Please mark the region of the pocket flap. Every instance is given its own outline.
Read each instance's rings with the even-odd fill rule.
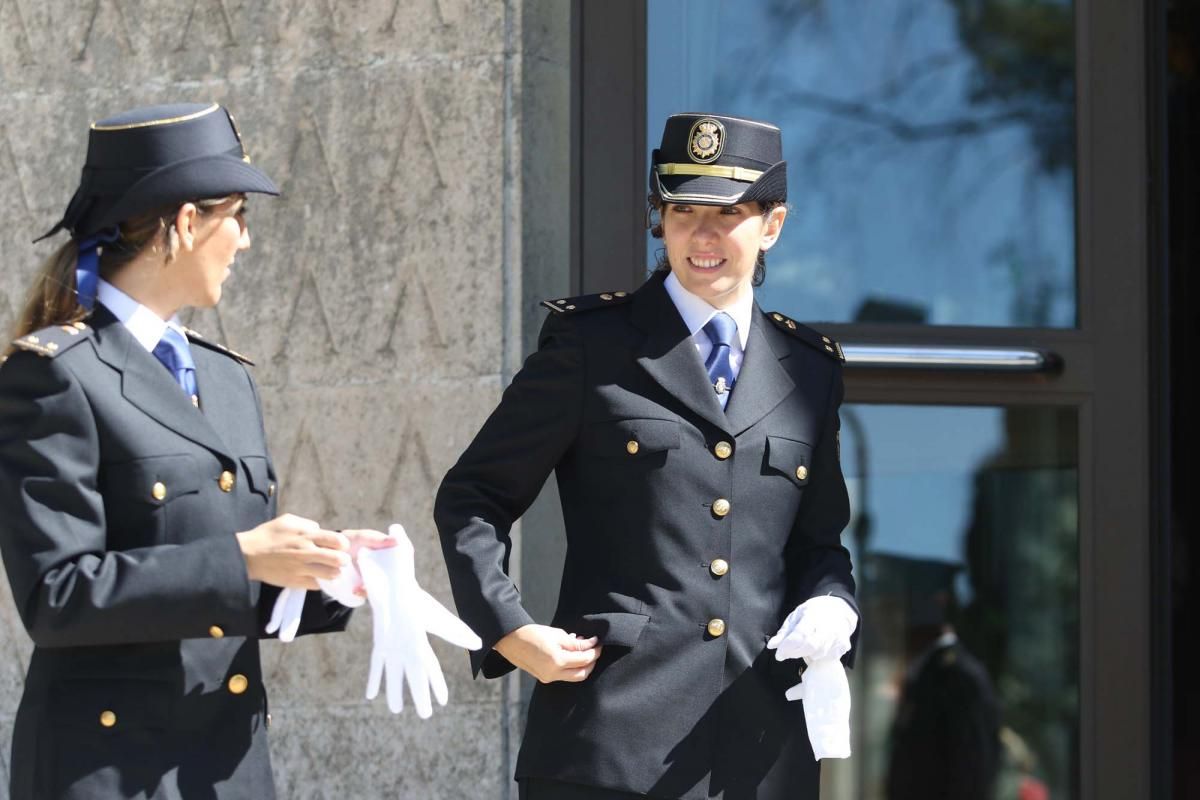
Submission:
[[[680,423],[673,420],[638,418],[595,423],[589,426],[586,435],[589,449],[599,456],[618,458],[637,458],[653,453],[680,448]]]
[[[103,467],[103,483],[104,493],[154,505],[162,505],[181,495],[199,492],[204,481],[195,459],[187,454],[148,457],[127,462],[110,464]]]
[[[273,492],[273,480],[268,459],[263,456],[241,456],[241,461],[249,482],[250,490],[265,497],[270,497]]]
[[[805,486],[809,480],[812,463],[812,446],[803,442],[775,436],[767,436],[767,459],[769,468],[782,474],[798,486]]]
[[[54,723],[117,733],[124,729],[168,728],[171,698],[170,684],[160,681],[131,679],[95,678],[74,678],[60,681],[54,688],[51,706]]]
[[[647,615],[628,612],[601,612],[583,615],[571,631],[584,638],[599,637],[600,645],[609,646],[634,647],[649,619]]]

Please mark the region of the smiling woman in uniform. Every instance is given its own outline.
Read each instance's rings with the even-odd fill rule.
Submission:
[[[680,114],[669,117],[649,175],[655,235],[664,237],[666,256],[658,271],[637,290],[551,300],[538,345],[474,440],[443,481],[434,510],[458,610],[485,645],[471,656],[474,671],[493,678],[519,667],[536,678],[516,772],[523,800],[631,800],[642,797],[694,800],[816,800],[819,774],[802,704],[792,702],[799,658],[849,661],[857,615],[850,559],[839,538],[850,513],[838,452],[838,411],[842,397],[842,355],[835,342],[779,313],[763,313],[753,294],[786,219],[786,167],[777,126],[725,115]],[[557,610],[549,625],[534,623],[507,573],[511,526],[527,509],[552,471],[556,474],[568,544]]]
[[[0,377],[0,546],[15,605],[35,645],[13,733],[10,789],[13,800],[68,798],[269,798],[275,796],[265,734],[269,719],[257,641],[280,587],[317,589],[317,578],[334,578],[355,545],[386,546],[383,535],[368,531],[330,532],[310,520],[276,512],[277,488],[257,392],[245,358],[181,326],[175,314],[184,306],[215,306],[236,257],[250,247],[246,194],[279,194],[275,185],[246,155],[232,117],[219,104],[143,107],[92,125],[80,186],[51,235],[64,229],[72,235],[37,273]],[[340,631],[348,621],[348,609],[310,592],[301,631]]]

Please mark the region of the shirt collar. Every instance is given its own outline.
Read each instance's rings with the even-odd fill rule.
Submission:
[[[753,293],[748,293],[733,305],[723,309],[716,309],[703,299],[685,289],[672,272],[667,277],[664,284],[667,292],[681,316],[691,335],[695,336],[717,312],[723,311],[729,314],[735,322],[741,347],[744,352],[747,344],[754,304]]]
[[[168,325],[186,336],[185,332],[176,315],[167,321],[162,320],[158,315],[116,287],[101,278],[98,282],[97,300],[107,308],[130,332],[142,347],[152,352],[162,338]]]

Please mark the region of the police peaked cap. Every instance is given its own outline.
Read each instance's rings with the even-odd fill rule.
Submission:
[[[723,206],[751,202],[787,201],[786,163],[783,159],[780,129],[772,124],[742,118],[712,114],[683,113],[669,116],[665,124],[660,147],[653,151],[649,182],[651,192],[660,196],[665,202]]]
[[[267,175],[251,164],[232,116],[220,104],[170,104],[135,109],[92,124],[90,129],[87,156],[79,185],[61,220],[43,238],[65,228],[79,241],[141,214],[193,200],[218,198],[237,193],[280,194],[277,186]]]

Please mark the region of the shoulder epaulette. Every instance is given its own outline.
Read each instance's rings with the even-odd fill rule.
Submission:
[[[82,321],[46,327],[15,339],[12,344],[17,349],[33,352],[45,357],[54,358],[92,335],[93,329]]]
[[[845,362],[845,356],[839,343],[811,328],[795,321],[778,312],[768,312],[767,316],[778,328],[799,339],[812,347],[841,362]]]
[[[602,307],[616,305],[627,302],[632,298],[631,293],[624,291],[615,291],[554,300],[545,300],[540,303],[543,307],[560,314],[570,314]]]
[[[200,333],[191,329],[184,327],[183,330],[188,337],[189,341],[228,356],[249,365],[254,366],[254,362],[249,358],[223,345],[207,339]]]

